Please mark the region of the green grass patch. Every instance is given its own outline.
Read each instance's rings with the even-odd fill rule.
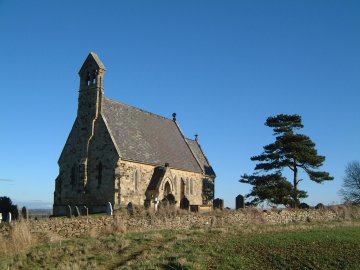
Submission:
[[[0,269],[149,269],[294,269],[360,269],[360,221],[347,223],[305,224],[279,226],[273,225],[262,225],[207,229],[155,231],[140,233],[131,232],[95,238],[87,237],[38,245],[13,256],[0,257]]]

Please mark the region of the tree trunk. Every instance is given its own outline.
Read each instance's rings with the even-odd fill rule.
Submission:
[[[294,173],[293,186],[293,196],[294,204],[294,208],[297,208],[298,204],[298,170],[296,164],[296,162],[294,162],[294,171],[293,169]]]

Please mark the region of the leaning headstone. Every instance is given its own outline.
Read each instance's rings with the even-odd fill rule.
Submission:
[[[79,217],[80,216],[80,212],[78,206],[75,206],[74,209],[74,215],[75,217]]]
[[[69,218],[73,217],[72,216],[72,210],[70,205],[67,205],[66,208],[66,216]]]
[[[133,215],[134,213],[134,207],[132,203],[130,201],[127,206],[127,211],[129,215]]]
[[[107,215],[112,216],[113,215],[113,211],[112,206],[110,202],[108,202],[106,210]]]
[[[184,210],[189,210],[190,204],[189,200],[184,196],[180,202],[180,208]]]
[[[87,206],[83,206],[82,209],[82,215],[87,216],[89,215],[89,211]]]
[[[244,196],[240,195],[239,194],[236,198],[236,210],[241,208],[245,208],[244,200]]]
[[[215,199],[213,201],[213,207],[214,209],[218,209],[223,210],[224,206],[224,200],[223,200],[219,198]]]
[[[27,220],[28,218],[29,217],[27,208],[24,206],[21,211],[22,217],[23,219]]]
[[[6,217],[6,220],[4,220],[8,223],[11,223],[12,219],[12,217],[11,212],[9,212]]]

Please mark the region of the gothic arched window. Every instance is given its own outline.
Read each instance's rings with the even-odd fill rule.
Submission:
[[[178,177],[174,176],[173,181],[174,190],[176,193],[177,189],[177,178]]]
[[[71,170],[70,181],[71,186],[72,186],[74,187],[76,183],[76,165],[74,164]]]
[[[98,186],[99,188],[102,182],[102,173],[103,167],[101,161],[100,161],[97,167],[97,175],[98,173],[97,178],[98,182]]]
[[[191,177],[190,182],[190,194],[193,194],[193,180]]]
[[[188,177],[186,180],[186,194],[189,195],[190,191],[190,185]]]
[[[164,197],[165,197],[170,194],[171,194],[171,187],[169,182],[167,181],[164,186]]]
[[[140,174],[138,170],[136,170],[134,176],[134,190],[137,191],[138,189],[138,183],[140,178]]]

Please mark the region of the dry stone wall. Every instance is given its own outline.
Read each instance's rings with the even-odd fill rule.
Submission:
[[[32,233],[36,234],[40,234],[48,232],[51,235],[57,235],[66,238],[77,237],[87,235],[92,235],[92,232],[96,232],[121,226],[125,231],[143,231],[169,229],[179,229],[217,227],[250,224],[285,224],[297,222],[314,222],[331,221],[349,219],[360,219],[360,206],[339,206],[325,209],[293,210],[289,209],[281,210],[267,210],[263,211],[255,209],[244,209],[236,211],[215,211],[208,213],[199,213],[171,211],[159,213],[148,213],[129,215],[123,213],[112,216],[99,215],[93,216],[73,218],[58,218],[39,220],[28,220],[29,227]],[[10,225],[2,223],[0,226],[0,234],[7,235],[10,229]]]

